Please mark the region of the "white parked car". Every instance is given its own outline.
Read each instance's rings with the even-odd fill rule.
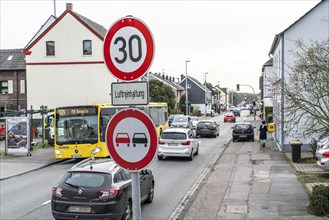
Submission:
[[[328,171],[329,169],[329,141],[321,147],[322,148],[317,149],[316,154],[318,161],[317,159],[317,163],[318,167],[324,170]]]
[[[329,133],[326,133],[322,135],[321,136],[317,142],[317,149],[315,155],[316,153],[317,160],[318,158],[317,164],[320,168],[327,171],[328,169],[329,171]]]
[[[177,157],[186,157],[190,160],[193,160],[194,155],[198,155],[200,142],[194,133],[192,129],[180,128],[169,128],[162,132],[159,140],[158,151],[157,155],[159,160],[161,160],[168,156]]]

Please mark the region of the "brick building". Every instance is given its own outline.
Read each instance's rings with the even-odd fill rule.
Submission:
[[[2,49],[0,52],[0,116],[6,111],[15,111],[20,110],[27,109],[26,90],[26,75],[25,54],[23,53],[23,49]]]

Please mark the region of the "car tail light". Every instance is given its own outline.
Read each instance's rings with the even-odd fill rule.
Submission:
[[[163,144],[167,143],[166,142],[159,140],[159,144],[163,145]]]
[[[122,189],[117,187],[118,188],[111,188],[110,191],[109,198],[113,198],[121,194],[122,193]]]
[[[323,158],[329,158],[329,152],[324,152],[322,155]]]
[[[123,191],[122,190],[121,188],[111,188],[109,189],[104,189],[100,191],[101,193],[102,194],[98,197],[101,199],[110,199],[115,197],[119,195],[121,195],[119,194]]]
[[[190,145],[191,141],[190,143],[190,140],[189,140],[185,142],[181,142],[181,145]]]
[[[52,188],[52,192],[55,197],[62,197],[63,196],[62,192],[62,188],[57,186],[55,186]]]

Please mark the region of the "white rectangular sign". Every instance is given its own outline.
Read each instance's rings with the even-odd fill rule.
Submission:
[[[147,105],[148,103],[148,85],[147,81],[138,81],[136,82],[124,82],[112,83],[111,86],[111,102],[113,106],[124,105]]]

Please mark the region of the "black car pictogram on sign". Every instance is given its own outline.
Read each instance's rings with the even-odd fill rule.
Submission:
[[[133,146],[136,147],[136,144],[144,144],[144,147],[147,147],[148,140],[145,134],[143,133],[134,133],[132,141],[133,142]]]

